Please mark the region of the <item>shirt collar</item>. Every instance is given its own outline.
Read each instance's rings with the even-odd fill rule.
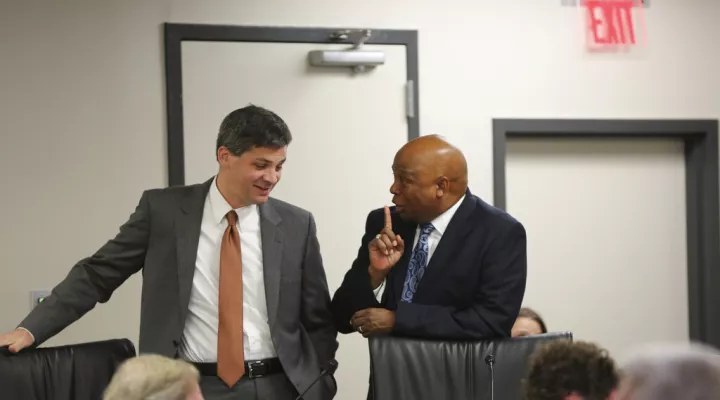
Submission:
[[[441,235],[443,235],[449,224],[452,218],[464,200],[466,195],[463,195],[454,205],[432,221],[431,222],[435,230]]]
[[[210,205],[214,224],[221,224],[229,211],[233,209],[225,199],[217,187],[217,175],[213,180],[209,190],[209,194]],[[252,205],[236,209],[239,219],[242,219],[244,215],[250,214],[255,211],[256,205]]]

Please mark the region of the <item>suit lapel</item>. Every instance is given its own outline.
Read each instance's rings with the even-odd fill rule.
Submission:
[[[263,261],[263,273],[269,322],[271,327],[273,327],[276,319],[279,299],[283,250],[284,233],[280,227],[281,217],[272,205],[271,201],[259,206]]]
[[[448,269],[448,263],[458,250],[458,245],[472,228],[474,223],[473,219],[469,218],[474,209],[474,200],[468,190],[465,198],[448,225],[446,230],[443,234],[433,254],[422,278],[418,285],[417,294],[422,295],[423,291],[428,291]]]
[[[187,315],[190,295],[195,268],[204,206],[206,196],[213,180],[211,179],[200,185],[188,187],[175,221],[175,228],[180,308],[181,316],[181,322],[183,325]]]

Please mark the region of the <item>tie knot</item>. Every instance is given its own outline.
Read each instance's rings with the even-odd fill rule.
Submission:
[[[237,213],[234,211],[236,210],[230,210],[226,215],[226,216],[228,223],[229,226],[233,226],[236,225],[238,218]]]
[[[428,235],[434,230],[434,226],[431,223],[420,224],[421,232],[424,235]]]

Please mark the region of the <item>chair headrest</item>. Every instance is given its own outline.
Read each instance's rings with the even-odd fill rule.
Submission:
[[[113,339],[108,340],[53,347],[30,348],[11,355],[6,349],[0,356],[0,374],[3,390],[9,398],[45,399],[50,398],[58,400],[71,399],[77,400],[101,398],[104,390],[118,367],[123,361],[136,355],[136,349],[129,339]],[[52,397],[44,397],[51,393]]]
[[[409,398],[420,400],[427,399],[450,398],[458,399],[467,398],[480,399],[491,398],[491,388],[494,388],[495,399],[522,399],[522,382],[527,372],[527,361],[538,346],[551,341],[574,339],[571,332],[555,332],[539,335],[483,341],[441,341],[404,338],[392,336],[370,337],[371,372],[374,400]]]

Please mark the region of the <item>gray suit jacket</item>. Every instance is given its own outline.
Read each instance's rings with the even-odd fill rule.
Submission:
[[[170,357],[177,357],[189,304],[204,204],[212,179],[202,184],[144,191],[136,209],[114,239],[110,240],[93,255],[78,262],[63,281],[54,288],[51,295],[33,310],[20,325],[32,332],[38,345],[55,335],[100,303],[108,302],[114,290],[133,274],[142,269],[143,277],[139,353],[158,353]],[[328,361],[334,358],[337,348],[337,334],[330,311],[330,298],[317,238],[314,220],[309,212],[273,198],[259,207],[264,264],[264,276],[270,329],[275,347],[286,374],[299,392],[305,390],[319,374]],[[307,400],[325,400],[333,398],[337,389],[333,378],[327,377],[303,397]]]

